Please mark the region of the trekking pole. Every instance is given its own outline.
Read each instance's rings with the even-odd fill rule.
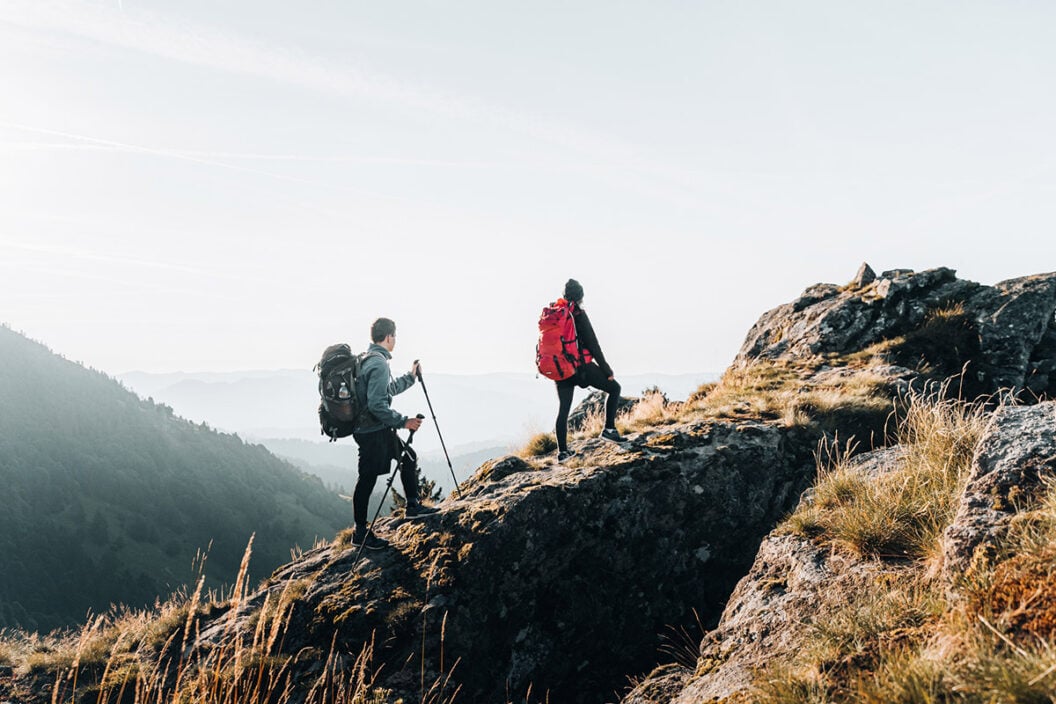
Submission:
[[[440,431],[427,389],[422,374],[420,366],[417,372],[418,379],[422,386],[433,421],[434,427],[436,427],[448,467],[452,477],[457,495],[461,500],[462,496],[457,479],[453,470],[452,464],[442,435]],[[416,365],[419,360],[415,360]]]
[[[405,455],[408,451],[413,452],[410,447],[415,431],[411,430],[405,443],[396,436],[397,441],[399,441],[402,449],[396,465],[389,477],[384,494],[364,537],[352,566],[354,568],[358,563],[364,549],[367,537],[373,534],[373,528],[383,508],[389,492],[391,489],[395,478],[402,466],[402,462]],[[424,419],[424,415],[417,414],[417,418],[420,420]]]

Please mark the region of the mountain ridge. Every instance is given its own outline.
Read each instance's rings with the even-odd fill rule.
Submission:
[[[176,417],[170,407],[142,400],[105,374],[86,368],[5,327],[0,329],[0,472],[6,491],[6,510],[0,513],[5,568],[0,573],[0,625],[47,629],[82,622],[88,611],[105,612],[113,601],[145,606],[194,579],[192,563],[198,550],[209,550],[209,560],[235,571],[248,538],[256,531],[262,565],[279,565],[297,543],[310,547],[316,539],[330,537],[346,524],[347,506],[318,482],[267,452],[265,448]],[[86,583],[78,584],[78,575],[99,575]]]
[[[205,674],[221,671],[237,658],[255,665],[231,674],[230,686],[265,678],[300,703],[339,689],[376,701],[545,702],[656,704],[715,696],[732,701],[922,701],[896,692],[898,667],[910,658],[922,685],[954,702],[958,692],[989,687],[977,670],[948,667],[938,652],[885,650],[887,642],[918,647],[917,634],[943,617],[926,604],[944,604],[946,586],[924,558],[959,534],[973,564],[1002,557],[1002,540],[1031,524],[1015,517],[1037,509],[1047,481],[1056,482],[1056,428],[1016,421],[1040,442],[1029,457],[994,450],[991,463],[968,466],[982,435],[945,432],[939,421],[930,421],[939,448],[927,454],[942,479],[952,465],[967,467],[968,494],[924,489],[944,496],[942,512],[927,502],[905,512],[884,506],[865,513],[862,497],[908,485],[924,434],[900,435],[906,418],[938,414],[954,427],[967,407],[989,420],[995,412],[991,405],[966,406],[956,398],[959,389],[1028,404],[1009,410],[1056,425],[1052,402],[1029,405],[1056,391],[1056,273],[1024,277],[988,287],[958,280],[950,269],[874,273],[865,266],[850,284],[810,286],[799,299],[762,315],[724,377],[677,402],[646,394],[618,421],[625,443],[601,441],[589,422],[571,438],[577,457],[558,465],[544,443],[485,463],[435,515],[417,520],[389,517],[378,524],[392,548],[359,558],[346,533],[287,564],[257,587],[211,603],[175,602],[182,616],[169,626],[170,644],[187,622],[199,636],[178,647],[146,644],[118,654],[119,626],[99,635],[100,660],[80,667],[78,683],[107,689],[103,671],[127,662],[178,667]],[[659,631],[693,627],[698,613],[707,633],[681,663],[664,658]],[[821,559],[840,559],[847,568],[868,589],[829,589],[852,581],[798,579]],[[23,667],[10,685],[31,693],[71,672],[58,667],[34,674]],[[813,657],[814,624],[847,637],[804,666],[784,654]],[[873,516],[888,531],[838,539],[833,531],[861,515]],[[831,620],[859,612],[866,597],[872,613],[893,615],[879,627]],[[1046,563],[1027,561],[994,574],[1011,586]],[[786,620],[763,620],[784,595],[803,606]],[[1025,664],[1021,692],[1048,667],[1043,652]],[[995,621],[1023,653],[1029,632],[1007,619]],[[1005,593],[971,592],[988,614],[1006,614],[998,599]],[[765,635],[794,630],[799,646],[782,651]],[[140,670],[136,685],[171,692]],[[735,673],[737,650],[755,660]],[[870,585],[885,579],[893,600]],[[918,592],[930,601],[903,609]],[[1056,527],[1051,536],[1042,547],[1056,549]],[[839,461],[827,470],[826,453]]]

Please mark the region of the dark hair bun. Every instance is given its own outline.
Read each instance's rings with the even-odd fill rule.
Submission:
[[[582,301],[584,295],[584,291],[582,285],[574,279],[570,279],[565,283],[564,293],[564,297],[566,300],[578,303]]]

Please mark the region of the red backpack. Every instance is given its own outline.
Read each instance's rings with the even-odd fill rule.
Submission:
[[[559,299],[543,309],[538,323],[539,329],[539,339],[537,345],[537,368],[542,375],[556,382],[570,378],[581,364],[590,361],[589,353],[580,350],[573,315],[574,303]]]

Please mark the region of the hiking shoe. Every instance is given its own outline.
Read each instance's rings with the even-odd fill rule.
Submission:
[[[439,509],[435,507],[427,506],[420,504],[409,504],[406,506],[405,513],[406,517],[410,518],[423,516],[437,513]]]
[[[623,438],[615,428],[605,428],[600,435],[601,438],[615,442],[622,442]]]
[[[378,537],[371,530],[362,530],[356,529],[353,534],[352,541],[354,545],[361,546],[366,549],[373,550],[378,550],[388,546],[388,541]]]
[[[565,461],[573,457],[577,454],[574,450],[567,450],[565,451],[561,451],[558,453],[557,460],[560,463]]]

